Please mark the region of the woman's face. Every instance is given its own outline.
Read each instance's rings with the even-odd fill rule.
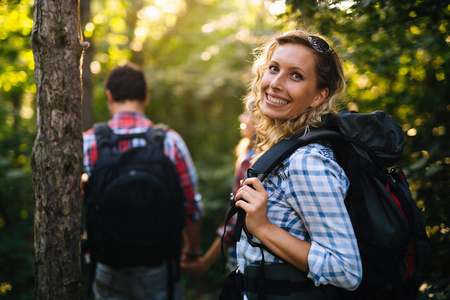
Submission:
[[[298,44],[286,44],[278,46],[273,55],[266,71],[261,81],[261,90],[262,110],[264,115],[273,119],[286,120],[293,119],[302,113],[309,107],[316,107],[325,100],[328,94],[328,89],[318,90],[316,74],[315,70],[316,66],[314,55],[310,49]]]

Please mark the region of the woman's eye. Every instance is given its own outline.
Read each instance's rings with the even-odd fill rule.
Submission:
[[[268,69],[269,71],[276,72],[278,71],[278,68],[275,66],[269,66]]]
[[[303,80],[303,76],[301,74],[297,73],[293,73],[292,75],[294,79],[299,80]]]

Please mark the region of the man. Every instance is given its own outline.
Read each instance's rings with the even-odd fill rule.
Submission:
[[[144,108],[150,102],[144,73],[137,66],[130,64],[114,68],[110,73],[106,81],[106,92],[107,104],[112,118],[107,124],[115,134],[132,134],[145,132],[154,125],[144,114]],[[99,262],[96,269],[94,284],[94,292],[97,299],[128,299],[128,297],[135,299],[167,299],[169,292],[167,288],[168,274],[168,268],[164,265],[142,265],[124,268],[118,268]],[[199,253],[200,241],[200,229],[199,220],[203,212],[203,207],[200,201],[200,196],[197,191],[197,174],[188,150],[182,138],[173,130],[169,129],[166,133],[164,141],[164,153],[174,164],[179,177],[185,200],[184,254],[188,257],[194,257]],[[87,175],[91,176],[98,158],[97,143],[93,127],[83,134],[84,146],[84,168]],[[117,149],[121,152],[137,147],[145,145],[146,141],[142,138],[135,138],[130,140],[123,140],[117,145]],[[182,287],[178,276],[174,289],[174,299],[182,299]]]

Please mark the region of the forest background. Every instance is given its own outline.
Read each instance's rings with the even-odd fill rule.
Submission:
[[[397,1],[379,0],[340,1],[184,0],[80,0],[81,26],[85,40],[90,43],[83,60],[83,128],[108,119],[103,82],[108,71],[118,64],[130,61],[144,67],[152,99],[146,114],[155,122],[164,122],[179,132],[188,145],[198,171],[205,210],[202,244],[202,251],[206,250],[215,237],[215,230],[221,223],[228,204],[227,200],[233,184],[234,148],[240,138],[237,117],[242,111],[241,99],[246,91],[253,57],[252,50],[273,34],[298,27],[323,34],[340,53],[344,60],[349,87],[347,109],[365,112],[384,110],[394,117],[404,128],[406,143],[402,165],[407,174],[415,200],[422,211],[432,245],[432,257],[420,290],[420,299],[450,299],[450,224],[450,141],[449,137],[450,103],[450,2],[446,0],[405,0]],[[30,165],[31,153],[36,135],[36,113],[33,53],[29,42],[33,23],[33,0],[9,1],[0,0],[0,299],[33,299],[35,281],[33,240],[34,204]],[[202,278],[195,280],[184,278],[186,285],[186,299],[216,299],[224,278],[218,262]]]

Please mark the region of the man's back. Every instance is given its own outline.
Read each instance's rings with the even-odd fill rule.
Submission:
[[[163,152],[163,144],[165,136],[166,128],[154,126],[149,129],[145,133],[116,135],[107,124],[95,125],[95,134],[97,142],[98,158],[86,188],[87,206],[87,228],[89,247],[96,260],[113,267],[120,268],[143,265],[150,266],[160,265],[167,260],[179,261],[184,220],[184,208],[185,200],[178,174],[173,163]],[[137,138],[143,138],[146,142],[144,146],[132,147],[124,151],[117,151],[118,145],[122,141],[129,141]]]
[[[151,266],[161,264],[157,254],[151,252],[153,242],[158,254],[169,254],[173,257],[176,266],[180,258],[180,251],[181,235],[176,235],[180,244],[174,244],[172,240],[164,246],[158,245],[151,240],[151,235],[144,230],[135,230],[136,234],[129,239],[120,246],[112,238],[106,243],[103,238],[99,243],[104,245],[103,249],[109,249],[101,255],[107,255],[99,260],[102,264],[103,272],[105,266],[112,267],[122,267],[128,265],[140,265]],[[195,200],[197,179],[191,158],[183,141],[176,132],[169,130],[165,135],[161,154],[171,162],[176,176],[181,179],[181,192],[184,199],[181,206],[184,214],[183,223],[196,222],[202,211],[201,203]],[[108,123],[112,131],[118,134],[134,134],[146,132],[150,128],[155,126],[143,114],[131,112],[118,112]],[[125,216],[134,214],[132,209],[126,210],[131,206],[127,203],[116,205],[122,210],[122,214],[117,219],[122,221],[133,220],[137,228],[151,227],[152,220],[170,220],[175,221],[176,211],[180,211],[180,207],[175,201],[161,210],[153,210],[160,212],[153,216],[147,211],[148,217],[145,209],[136,209],[144,215],[140,217]],[[94,131],[92,129],[84,134],[84,164],[89,176],[95,175],[97,167],[103,163]],[[113,143],[113,150],[120,154],[137,152],[135,151],[143,148],[148,143],[144,137],[137,137],[130,139],[125,139]],[[128,189],[117,186],[111,193],[117,195],[116,199],[127,198],[126,202],[138,199],[134,192],[142,188],[135,186]],[[120,228],[126,228],[121,222],[103,222],[103,227],[108,223],[109,232],[108,236],[115,236],[110,233],[118,233]],[[136,247],[128,247],[139,237],[141,242],[147,241],[147,248],[143,247],[140,252]],[[167,235],[170,230],[163,225],[163,229],[154,229],[158,232],[163,233],[162,236]],[[153,154],[147,153],[149,157],[148,165],[155,158]],[[145,166],[145,162],[137,160],[137,165]],[[142,181],[142,186],[149,186],[148,181]],[[162,212],[171,213],[164,217]],[[148,258],[142,255],[148,251]],[[167,185],[167,180],[163,180],[163,185]],[[169,186],[169,190],[177,190]],[[88,218],[94,215],[88,213]],[[96,203],[90,203],[95,207]],[[141,155],[146,155],[144,151]],[[126,231],[121,231],[128,235]],[[172,242],[172,247],[168,247]],[[169,204],[165,202],[161,204]],[[130,251],[122,251],[127,249]]]

